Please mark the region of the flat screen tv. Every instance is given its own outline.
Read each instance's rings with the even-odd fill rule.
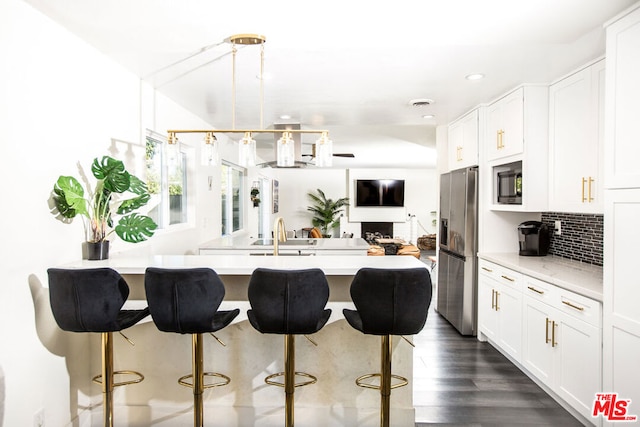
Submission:
[[[386,179],[378,180],[356,180],[356,207],[404,207],[404,180]]]

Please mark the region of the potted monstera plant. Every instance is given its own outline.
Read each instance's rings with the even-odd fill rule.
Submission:
[[[86,259],[107,259],[109,251],[109,236],[114,232],[124,241],[134,243],[144,241],[153,235],[158,225],[148,216],[139,214],[134,211],[146,204],[151,199],[145,182],[128,172],[123,162],[108,156],[95,158],[91,166],[91,171],[96,180],[95,186],[92,188],[85,182],[86,188],[74,176],[60,176],[53,187],[54,215],[59,215],[68,223],[78,215],[84,218],[84,222],[86,237]],[[119,219],[115,223],[117,215]]]
[[[349,198],[342,198],[335,200],[326,198],[325,193],[321,190],[317,188],[316,192],[309,192],[307,195],[313,204],[307,207],[307,210],[313,213],[312,223],[315,227],[319,227],[323,237],[331,237],[330,231],[339,226],[339,215],[343,207],[349,205]]]

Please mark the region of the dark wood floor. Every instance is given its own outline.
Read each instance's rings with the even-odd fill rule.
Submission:
[[[443,318],[435,312],[432,307],[424,330],[414,338],[414,404],[416,408],[416,427],[439,425],[484,426],[578,426],[583,425],[558,404],[507,359],[489,344],[480,342],[474,337],[463,337]]]

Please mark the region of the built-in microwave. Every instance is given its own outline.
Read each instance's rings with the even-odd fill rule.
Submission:
[[[522,174],[521,163],[514,163],[516,164],[505,165],[505,167],[497,168],[495,173],[497,200],[498,204],[522,204]]]

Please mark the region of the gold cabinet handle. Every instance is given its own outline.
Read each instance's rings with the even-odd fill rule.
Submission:
[[[594,181],[594,179],[590,176],[589,175],[588,182],[588,201],[590,204],[593,200],[592,195],[592,184]]]
[[[557,325],[555,321],[552,321],[552,334],[551,341],[552,347],[554,347],[558,344],[555,339],[555,333],[556,325]]]
[[[545,344],[547,344],[550,342],[549,333],[549,319],[547,316],[546,320],[545,331]]]
[[[495,306],[495,310],[498,311],[499,311],[499,297],[500,293],[497,291],[496,290]]]
[[[497,149],[499,150],[503,148],[504,148],[503,140],[504,130],[501,129],[497,131]]]
[[[457,146],[456,149],[456,159],[457,161],[461,161],[462,159],[462,148],[461,146]]]
[[[545,294],[544,293],[544,291],[539,290],[531,286],[528,286],[528,289],[541,295]]]
[[[500,276],[506,280],[513,282],[515,282],[515,279],[509,277],[504,275]]]
[[[582,184],[581,188],[582,194],[581,199],[583,203],[586,201],[585,192],[585,185],[587,181],[583,176],[582,179]]]
[[[492,289],[492,303],[491,308],[494,309],[495,309],[495,291],[496,290]]]
[[[493,270],[483,266],[482,268],[481,266],[482,269],[488,272],[493,272]]]
[[[563,299],[562,303],[572,308],[580,311],[584,311],[584,307],[581,307],[573,304],[567,301],[564,301]]]

